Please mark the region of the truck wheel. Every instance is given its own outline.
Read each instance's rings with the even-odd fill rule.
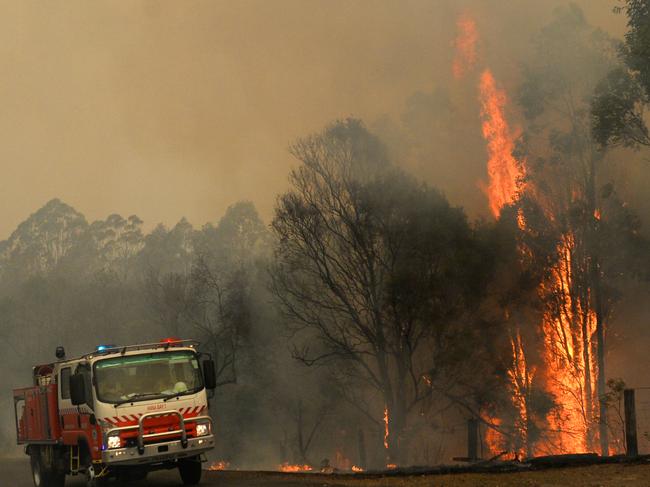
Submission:
[[[63,487],[65,480],[65,473],[57,472],[52,466],[45,463],[39,447],[31,447],[30,462],[33,480],[35,487]]]
[[[198,485],[201,479],[202,473],[201,463],[198,456],[192,458],[180,460],[178,466],[180,474],[182,480],[184,485]]]

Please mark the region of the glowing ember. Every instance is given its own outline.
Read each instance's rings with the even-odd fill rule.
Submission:
[[[224,460],[220,460],[211,464],[208,468],[208,470],[217,471],[228,470],[230,466],[230,462]]]
[[[388,406],[385,406],[383,419],[384,421],[384,442],[383,442],[385,449],[389,449],[388,437],[389,439],[389,415]]]
[[[390,463],[386,465],[386,468],[390,470],[397,469],[397,465],[395,464]]]
[[[516,199],[524,173],[523,165],[519,163],[513,156],[514,144],[514,136],[511,132],[504,113],[504,108],[507,102],[506,94],[503,90],[498,89],[492,73],[487,69],[481,74],[480,87],[481,114],[483,119],[482,128],[483,135],[487,142],[488,156],[487,168],[489,181],[486,191],[489,201],[490,208],[494,216],[498,217],[503,206],[511,203]]]
[[[364,470],[363,468],[355,465],[352,465],[351,470],[356,473],[361,472],[365,471]]]
[[[453,76],[457,79],[462,78],[475,65],[477,58],[476,46],[478,37],[475,21],[466,14],[460,17],[457,22],[457,37],[454,43],[456,50],[456,55],[452,67]]]
[[[278,470],[284,472],[290,473],[303,472],[309,472],[313,470],[313,469],[310,465],[290,464],[287,461],[278,466]]]

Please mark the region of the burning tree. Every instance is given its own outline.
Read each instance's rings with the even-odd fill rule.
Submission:
[[[506,118],[507,96],[488,68],[483,69],[478,82],[483,134],[488,149],[488,183],[484,185],[490,209],[502,228],[516,227],[515,262],[503,258],[501,275],[499,301],[508,337],[511,358],[505,361],[504,377],[510,400],[483,404],[482,419],[502,434],[499,439],[490,431],[488,440],[493,450],[510,450],[523,454],[593,451],[598,442],[603,455],[608,453],[606,392],[605,387],[605,331],[615,297],[612,280],[623,271],[626,252],[635,238],[637,223],[617,197],[608,179],[605,155],[591,137],[589,102],[597,80],[613,66],[612,41],[601,32],[590,27],[577,6],[556,10],[555,19],[536,36],[534,61],[525,66],[519,100],[528,124],[518,147],[515,142],[520,134],[511,128]],[[459,22],[459,35],[456,65],[476,65],[476,25],[464,14]]]
[[[622,272],[626,246],[622,242],[634,240],[635,227],[607,179],[606,157],[591,136],[588,102],[596,81],[611,65],[611,41],[602,33],[589,27],[577,6],[556,12],[556,19],[537,36],[535,62],[525,68],[520,101],[529,123],[523,138],[519,158],[526,161],[525,195],[519,205],[517,216],[521,230],[524,255],[539,256],[544,276],[537,288],[543,314],[540,330],[542,342],[542,363],[539,371],[556,404],[546,418],[545,442],[539,445],[539,451],[554,452],[594,451],[597,444],[602,455],[609,453],[605,374],[606,330],[615,299],[612,280]]]
[[[380,427],[391,464],[403,460],[408,439],[408,415],[433,391],[429,384],[459,357],[459,348],[472,345],[464,340],[463,329],[456,320],[480,296],[489,263],[460,209],[452,208],[438,192],[414,181],[389,163],[382,145],[355,119],[330,125],[324,132],[299,140],[290,150],[302,164],[290,174],[291,190],[280,197],[272,226],[277,237],[276,264],[272,271],[273,289],[294,329],[303,333],[308,344],[295,350],[295,356],[307,364],[326,364],[336,370],[347,397],[364,415]],[[372,404],[372,392],[379,395]]]

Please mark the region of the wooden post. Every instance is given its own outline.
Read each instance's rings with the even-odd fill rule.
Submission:
[[[468,420],[468,453],[467,457],[469,462],[474,462],[478,460],[478,422],[476,418],[472,418]]]
[[[367,460],[366,455],[365,440],[363,430],[359,428],[358,433],[358,444],[359,462],[360,462],[358,466],[364,468],[362,469],[367,469]]]
[[[635,389],[625,389],[624,394],[625,429],[626,443],[626,453],[628,457],[634,457],[638,456],[637,426],[636,425],[635,398]]]

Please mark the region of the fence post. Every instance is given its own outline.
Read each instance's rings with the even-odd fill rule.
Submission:
[[[635,389],[624,389],[625,432],[626,442],[626,453],[628,457],[634,457],[638,456],[638,446],[636,421],[635,402]]]
[[[478,426],[479,424],[477,418],[472,418],[468,420],[468,461],[473,462],[478,460]]]

